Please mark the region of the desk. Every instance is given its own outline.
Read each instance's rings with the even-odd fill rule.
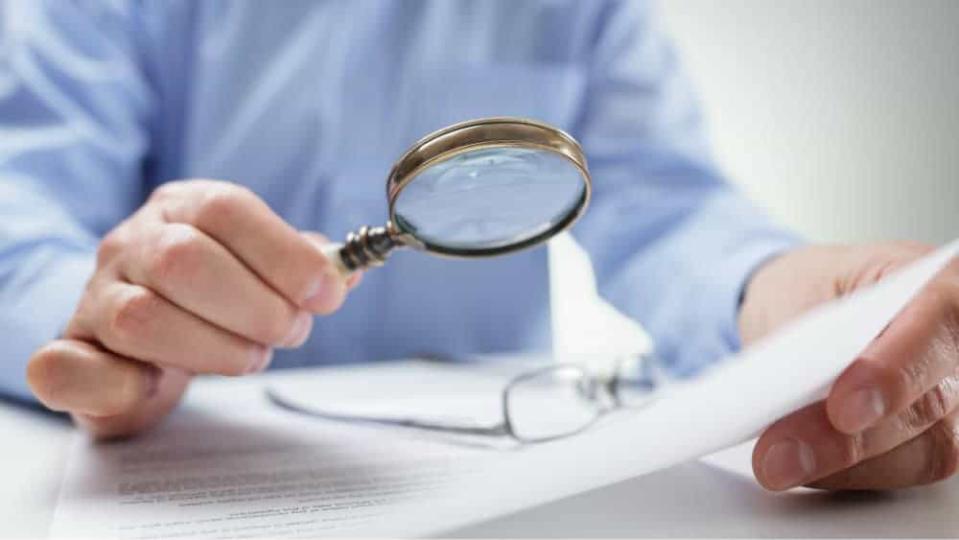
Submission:
[[[959,481],[954,480],[934,486],[886,494],[830,494],[808,491],[774,495],[764,492],[751,480],[748,463],[749,446],[740,446],[701,460],[607,487],[456,532],[460,537],[575,537],[592,536],[615,537],[728,537],[732,536],[795,537],[908,537],[959,537]],[[72,426],[64,419],[12,404],[0,403],[0,432],[3,443],[3,459],[0,463],[0,537],[43,537],[52,518]]]

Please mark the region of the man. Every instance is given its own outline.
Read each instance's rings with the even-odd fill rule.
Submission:
[[[450,261],[400,253],[356,288],[338,278],[318,249],[327,236],[338,238],[355,226],[384,220],[383,178],[392,160],[422,134],[463,119],[497,115],[532,116],[566,129],[582,142],[593,174],[596,198],[574,234],[592,256],[603,296],[645,325],[675,373],[689,374],[811,307],[870,283],[929,250],[921,245],[805,246],[770,222],[722,179],[708,156],[694,99],[646,2],[336,2],[92,1],[10,2],[0,78],[0,294],[0,331],[6,348],[2,384],[12,395],[29,396],[24,375],[37,399],[102,437],[124,436],[149,428],[175,406],[194,373],[241,375],[276,366],[373,360],[433,351],[447,354],[544,348],[548,342],[546,264],[543,249],[487,261]],[[755,448],[755,473],[765,487],[894,488],[941,480],[956,471],[959,343],[959,264],[942,273],[836,383],[827,400],[797,412],[768,429]]]

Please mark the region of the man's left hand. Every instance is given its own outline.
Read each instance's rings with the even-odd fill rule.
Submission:
[[[959,262],[954,262],[932,280],[908,306],[835,382],[827,398],[777,421],[762,434],[753,452],[753,470],[760,483],[770,490],[783,490],[802,485],[826,489],[894,489],[936,482],[954,475],[959,465]],[[846,247],[805,247],[786,254],[764,265],[749,282],[740,315],[740,331],[746,345],[813,306],[868,285],[931,251],[929,247],[907,243]]]

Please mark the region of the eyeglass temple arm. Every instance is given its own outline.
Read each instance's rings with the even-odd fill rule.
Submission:
[[[290,411],[306,415],[335,421],[394,426],[441,432],[485,436],[501,436],[508,435],[508,430],[505,423],[487,426],[468,426],[416,420],[408,418],[393,418],[332,413],[299,405],[287,399],[271,388],[266,388],[265,393],[268,399],[276,405]]]
[[[640,364],[636,367],[637,373],[630,376],[624,376],[621,372],[601,382],[610,395],[620,404],[624,403],[623,390],[627,388],[647,394],[651,394],[660,389],[663,383],[661,374],[657,373],[654,364],[660,361],[652,352],[641,355]]]

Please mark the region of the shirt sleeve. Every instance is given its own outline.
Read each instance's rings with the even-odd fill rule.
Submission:
[[[654,340],[658,354],[679,376],[691,373],[739,348],[737,318],[741,293],[752,271],[765,260],[798,244],[797,236],[774,223],[722,177],[712,160],[704,136],[703,121],[691,88],[681,73],[674,49],[656,25],[654,13],[647,2],[611,3],[599,19],[590,55],[585,111],[574,129],[588,156],[594,191],[590,209],[572,233],[591,255],[601,295],[621,311],[641,322]]]
[[[94,267],[97,238],[131,212],[142,199],[141,167],[148,140],[146,125],[154,97],[139,67],[129,10],[118,2],[33,1],[2,3],[4,29],[0,33],[0,259],[0,340],[4,344],[0,358],[0,391],[8,396],[31,399],[25,379],[25,365],[33,351],[62,332]]]

